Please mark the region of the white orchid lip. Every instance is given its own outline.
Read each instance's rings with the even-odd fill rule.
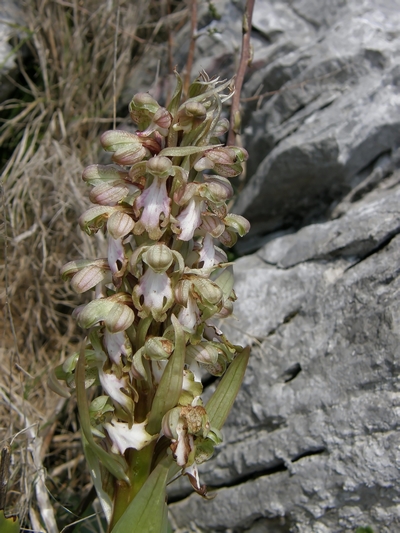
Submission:
[[[140,277],[139,282],[134,288],[133,297],[134,302],[139,311],[139,316],[144,317],[152,315],[155,320],[161,322],[165,320],[166,316],[166,311],[173,305],[173,293],[169,276],[165,273],[159,273],[155,272],[149,266],[144,275]]]
[[[161,237],[169,221],[171,201],[167,192],[165,179],[159,178],[155,176],[151,185],[146,189],[142,193],[136,201],[134,207],[136,215],[140,217],[133,229],[134,235],[140,235],[146,230],[151,240],[157,240]],[[140,209],[143,209],[142,213],[140,214]]]
[[[201,214],[204,204],[202,198],[198,197],[193,197],[189,202],[186,208],[176,217],[179,223],[180,231],[178,238],[183,241],[188,241],[192,239],[195,231],[201,224],[202,220],[201,218]]]
[[[104,335],[104,345],[110,358],[116,365],[120,365],[122,356],[127,357],[131,355],[132,351],[132,347],[127,336],[125,332],[110,333],[106,328]]]
[[[115,453],[119,453],[123,455],[128,448],[132,448],[138,450],[140,450],[146,446],[152,441],[157,438],[157,435],[151,436],[145,429],[147,421],[140,423],[135,423],[130,426],[128,423],[118,421],[117,419],[113,418],[110,423],[103,424],[112,442],[111,452]]]

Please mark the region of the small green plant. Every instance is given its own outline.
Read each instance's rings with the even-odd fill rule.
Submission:
[[[240,387],[250,351],[231,344],[211,320],[231,315],[234,299],[232,268],[224,251],[213,243],[216,239],[229,248],[249,230],[249,222],[242,217],[228,212],[226,203],[234,193],[228,178],[240,175],[247,153],[243,148],[221,145],[219,137],[227,131],[230,123],[221,117],[222,102],[231,96],[231,83],[209,78],[204,72],[190,87],[187,100],[182,102],[182,80],[176,72],[177,86],[169,106],[163,108],[147,92],[135,95],[129,107],[131,117],[138,127],[136,133],[118,130],[106,131],[101,138],[103,148],[112,154],[113,165],[91,165],[83,172],[83,179],[91,186],[90,199],[96,205],[80,216],[80,225],[89,235],[105,228],[108,247],[107,257],[91,260],[81,259],[69,262],[62,268],[62,275],[79,294],[94,288],[96,298],[74,311],[79,326],[89,331],[81,352],[72,355],[56,369],[51,379],[52,385],[61,395],[70,394],[60,380],[76,391],[84,450],[97,494],[112,533],[141,532],[167,533],[166,484],[181,472],[187,475],[196,492],[207,498],[207,488],[200,483],[197,466],[212,456],[214,447],[223,441],[220,432]],[[207,404],[202,403],[201,368],[222,379]],[[89,402],[86,389],[92,390]]]

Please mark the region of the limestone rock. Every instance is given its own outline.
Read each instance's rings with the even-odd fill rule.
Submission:
[[[367,177],[380,157],[394,152],[400,146],[400,98],[399,87],[400,13],[398,2],[391,0],[377,2],[363,1],[313,2],[309,0],[270,2],[266,0],[258,3],[258,10],[263,13],[257,29],[270,42],[265,45],[265,53],[255,55],[253,69],[245,86],[245,97],[272,91],[280,91],[272,96],[258,99],[258,107],[251,112],[251,103],[247,103],[245,136],[244,143],[250,154],[248,173],[251,179],[238,199],[236,210],[252,221],[253,250],[258,247],[254,238],[285,227],[297,227],[326,218],[329,214],[333,202],[338,201]],[[268,22],[270,12],[289,13],[281,16],[287,21],[277,30]],[[279,44],[288,50],[272,60],[268,51]],[[299,35],[294,49],[292,33]]]
[[[196,494],[171,505],[173,518],[182,531],[197,531],[187,526],[192,522],[200,531],[221,532],[341,533],[362,526],[371,526],[375,532],[390,533],[400,528],[398,469],[400,458],[398,443],[398,414],[400,407],[400,392],[397,377],[400,367],[400,242],[399,215],[400,173],[396,173],[354,205],[343,218],[307,228],[269,243],[256,254],[236,262],[237,321],[230,319],[225,331],[234,342],[253,343],[251,360],[242,389],[224,430],[225,442],[214,459],[201,468],[201,478],[218,492],[214,500],[205,503]],[[323,232],[327,236],[326,243],[320,237]],[[373,229],[367,220],[376,221]]]

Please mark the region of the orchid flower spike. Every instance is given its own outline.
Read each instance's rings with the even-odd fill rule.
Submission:
[[[135,133],[120,130],[106,131],[100,138],[102,148],[111,153],[112,165],[90,165],[83,173],[83,180],[92,188],[89,197],[94,205],[79,218],[80,225],[89,235],[99,231],[106,232],[107,258],[70,260],[62,269],[62,275],[79,294],[93,289],[93,299],[73,311],[79,325],[89,333],[81,352],[72,355],[55,370],[52,381],[55,390],[66,391],[58,384],[57,379],[76,389],[84,446],[95,488],[112,533],[124,533],[134,520],[141,531],[166,532],[165,488],[168,481],[179,471],[187,475],[195,491],[208,498],[206,487],[200,484],[198,465],[211,457],[214,449],[222,440],[220,431],[239,389],[248,358],[248,350],[231,344],[213,322],[231,314],[236,296],[233,289],[233,273],[226,253],[218,244],[229,247],[250,230],[249,221],[238,215],[229,213],[228,204],[234,193],[229,179],[241,173],[248,153],[241,147],[224,147],[218,138],[226,132],[227,122],[221,115],[222,104],[232,92],[232,83],[209,78],[203,71],[189,88],[188,99],[182,102],[182,80],[176,72],[177,87],[168,107],[163,107],[148,93],[135,94],[129,107],[131,117],[138,128]],[[201,374],[205,371],[223,377],[207,404],[203,406]],[[145,504],[146,494],[154,498],[154,506]],[[91,387],[92,400],[89,406],[85,390]]]

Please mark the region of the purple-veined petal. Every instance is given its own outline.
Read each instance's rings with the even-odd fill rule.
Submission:
[[[196,229],[200,226],[201,222],[201,212],[203,208],[204,203],[202,199],[198,197],[193,197],[189,202],[187,206],[180,214],[177,218],[181,231],[177,239],[184,241],[188,241],[193,238],[194,233]]]
[[[203,240],[202,247],[199,253],[199,263],[203,262],[202,268],[208,268],[213,266],[218,263],[215,259],[216,253],[215,247],[213,243],[213,239],[210,234],[206,234]]]
[[[103,133],[100,139],[101,144],[106,151],[114,152],[112,159],[117,163],[123,165],[131,165],[143,159],[146,155],[146,151],[138,135],[122,130],[110,130]]]
[[[122,238],[115,239],[110,235],[108,235],[108,261],[110,269],[113,275],[118,274],[123,270],[126,265],[127,261],[124,251],[124,247],[122,243]]]
[[[115,206],[124,198],[128,195],[129,191],[128,187],[122,182],[106,183],[97,184],[91,191],[89,195],[90,201],[95,204],[110,206]]]
[[[214,214],[208,213],[202,216],[202,224],[201,228],[212,236],[212,237],[217,238],[224,232],[225,226],[219,217]]]
[[[132,352],[132,348],[129,340],[125,332],[112,333],[105,329],[104,337],[104,341],[105,347],[110,358],[115,364],[120,365],[122,355],[128,357]]]
[[[171,199],[168,196],[165,180],[154,177],[152,184],[148,188],[144,190],[135,203],[135,209],[138,211],[143,208],[139,221],[135,225],[133,231],[136,235],[140,235],[145,229],[148,233],[151,240],[158,240],[164,231],[160,229],[160,218],[163,214],[163,220],[161,224],[164,228],[168,224],[170,212]]]
[[[132,230],[134,226],[134,222],[131,216],[126,213],[120,212],[114,212],[110,217],[107,222],[107,230],[110,235],[115,239],[128,235]]]
[[[134,301],[138,308],[142,310],[139,315],[147,316],[151,314],[156,321],[164,321],[166,317],[166,311],[170,308],[174,301],[172,288],[170,279],[166,273],[156,273],[149,267],[145,274],[139,279],[139,283],[135,287],[133,295]],[[143,304],[140,303],[140,297],[143,297]]]
[[[200,322],[200,311],[194,298],[189,295],[186,307],[183,307],[180,311],[178,315],[178,319],[181,325],[189,331],[194,332],[197,326]]]

